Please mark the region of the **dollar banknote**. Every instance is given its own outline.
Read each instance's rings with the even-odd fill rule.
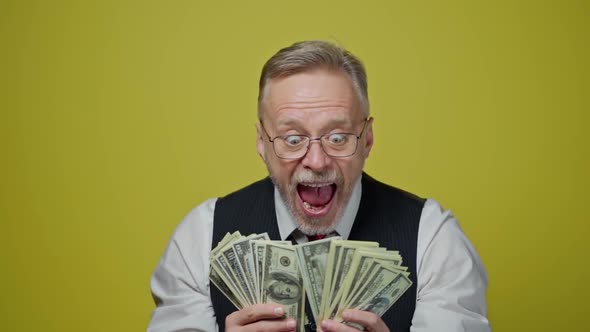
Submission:
[[[328,295],[323,299],[324,303],[323,305],[324,311],[320,318],[330,318],[334,316],[334,307],[338,300],[336,297],[341,286],[344,276],[348,274],[354,253],[357,249],[364,248],[378,248],[378,242],[356,241],[351,241],[337,240],[333,242],[335,252],[334,259],[330,262],[332,265],[328,266],[328,270],[333,275],[329,277],[331,281],[329,291],[324,294]]]
[[[314,318],[316,322],[320,320],[319,314],[323,290],[326,271],[326,267],[331,241],[342,239],[339,237],[333,237],[311,242],[296,246],[296,250],[300,264],[300,267],[308,299]]]
[[[351,268],[353,272],[348,274],[346,279],[340,291],[344,295],[340,296],[338,306],[343,308],[359,290],[361,285],[363,285],[368,282],[368,279],[371,274],[379,265],[379,263],[400,269],[405,271],[405,267],[401,267],[402,258],[397,251],[380,251],[373,248],[369,249],[362,249],[356,252],[352,264]],[[333,307],[331,313],[335,312]]]
[[[406,275],[402,273],[400,273],[378,292],[369,299],[360,305],[356,307],[356,309],[368,311],[372,312],[380,316],[384,314],[401,296],[411,285],[412,283]]]
[[[232,245],[238,263],[238,267],[242,272],[246,286],[254,302],[252,303],[256,303],[260,302],[259,294],[257,284],[257,277],[255,274],[255,267],[254,256],[252,253],[252,247],[250,242],[254,240],[269,240],[267,232],[262,234],[253,234],[247,237],[234,242]]]
[[[344,304],[344,308],[356,308],[366,301],[370,299],[382,289],[390,282],[400,275],[400,271],[389,268],[378,262],[373,263],[377,266],[369,276],[366,282],[360,286],[360,288],[352,298],[348,302]]]
[[[297,323],[297,331],[304,331],[305,322],[312,319],[318,322],[325,318],[334,319],[359,329],[364,327],[343,321],[341,315],[345,309],[352,308],[373,312],[381,317],[412,285],[407,268],[401,265],[403,261],[401,254],[397,251],[388,250],[375,242],[343,240],[338,236],[293,246],[290,241],[271,241],[266,233],[245,236],[236,231],[225,236],[211,251],[209,256],[211,268],[209,274],[211,284],[218,288],[236,308],[241,309],[256,303],[271,303],[280,305],[285,309],[286,317],[295,319]],[[307,318],[305,310],[307,300],[311,313]]]
[[[331,304],[326,317],[329,318],[334,316],[339,307],[345,304],[348,297],[352,295],[353,291],[356,290],[355,286],[362,284],[364,275],[369,271],[371,271],[371,267],[374,260],[378,255],[384,256],[385,252],[385,248],[361,248],[354,253],[350,266],[350,273],[347,273],[335,297],[335,302]]]
[[[211,262],[212,268],[218,273],[221,278],[228,286],[234,293],[240,302],[242,306],[247,306],[251,304],[245,294],[245,290],[241,287],[241,283],[238,280],[236,276],[237,272],[233,270],[234,266],[230,260],[233,260],[233,252],[230,252],[231,248],[226,248],[225,250],[221,251],[215,256]]]
[[[266,243],[271,241],[259,240],[252,240],[251,243],[254,265],[254,271],[255,279],[254,281],[258,299],[260,300],[262,287],[262,271],[263,261],[264,247]],[[273,243],[287,245],[291,245],[291,242],[287,241],[272,241]]]
[[[287,317],[296,319],[298,324],[299,329],[303,329],[305,322],[305,291],[302,278],[299,269],[297,255],[294,247],[279,244],[267,243],[264,246],[263,259],[262,284],[261,299],[262,303],[273,303],[282,305],[285,310]]]
[[[412,283],[404,273],[395,272],[390,269],[389,275],[385,276],[382,273],[383,278],[376,277],[374,281],[377,285],[375,293],[365,297],[365,301],[359,304],[351,303],[348,307],[360,310],[372,312],[381,317],[401,296],[412,284]],[[335,319],[336,320],[363,331],[364,328],[358,324],[344,321],[341,315],[345,308],[341,308],[338,313]],[[395,277],[390,278],[391,274]]]
[[[240,309],[244,308],[240,301],[236,298],[235,294],[221,278],[219,274],[215,271],[211,271],[210,275],[210,279],[213,284],[229,299],[231,303],[239,309]]]

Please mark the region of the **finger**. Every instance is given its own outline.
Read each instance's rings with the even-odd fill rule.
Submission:
[[[253,332],[258,332],[262,331],[267,332],[291,332],[295,331],[296,327],[296,321],[293,319],[281,319],[279,320],[261,320],[246,326],[244,331]]]
[[[346,309],[342,314],[342,318],[346,321],[359,324],[359,325],[364,326],[366,331],[372,331],[376,332],[389,331],[389,329],[381,318],[381,317],[371,312],[353,309]]]
[[[319,331],[322,332],[358,332],[359,330],[350,326],[343,324],[333,320],[323,320],[320,325],[320,327]]]
[[[243,326],[260,320],[267,319],[279,319],[285,317],[285,312],[283,308],[275,304],[255,304],[234,312],[226,317],[226,326]]]

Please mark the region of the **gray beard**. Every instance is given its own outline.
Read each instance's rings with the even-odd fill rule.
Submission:
[[[328,234],[334,232],[342,217],[352,195],[353,187],[345,188],[342,192],[342,207],[337,213],[333,220],[328,220],[324,218],[311,218],[301,213],[296,207],[296,202],[289,195],[289,193],[297,193],[296,183],[289,183],[288,188],[284,188],[278,184],[278,181],[274,178],[270,169],[267,164],[269,175],[273,183],[277,189],[289,212],[295,219],[299,229],[302,233],[307,235]],[[337,191],[343,184],[337,184]]]

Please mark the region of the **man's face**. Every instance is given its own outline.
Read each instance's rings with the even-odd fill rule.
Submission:
[[[279,159],[273,151],[273,146],[258,123],[257,149],[268,169],[272,179],[303,232],[310,235],[332,231],[341,217],[345,207],[349,200],[355,183],[361,174],[365,160],[368,156],[373,143],[372,121],[369,121],[359,142],[356,153],[348,157],[330,157],[322,149],[319,141],[312,141],[307,154],[299,160]],[[365,117],[360,107],[350,77],[343,73],[318,69],[282,78],[273,79],[267,84],[264,99],[262,103],[262,121],[266,130],[271,138],[287,135],[305,135],[314,138],[331,133],[354,133],[358,135],[363,128]]]

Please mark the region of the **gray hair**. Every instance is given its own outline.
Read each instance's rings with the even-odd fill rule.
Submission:
[[[261,106],[265,93],[265,88],[267,84],[271,79],[290,76],[299,73],[319,68],[342,71],[350,77],[357,95],[359,104],[366,117],[369,117],[369,102],[367,88],[368,88],[366,71],[361,61],[351,53],[345,49],[329,42],[316,40],[317,41],[301,41],[280,50],[267,61],[263,67],[259,83],[258,108],[258,115],[260,119],[263,111]]]

